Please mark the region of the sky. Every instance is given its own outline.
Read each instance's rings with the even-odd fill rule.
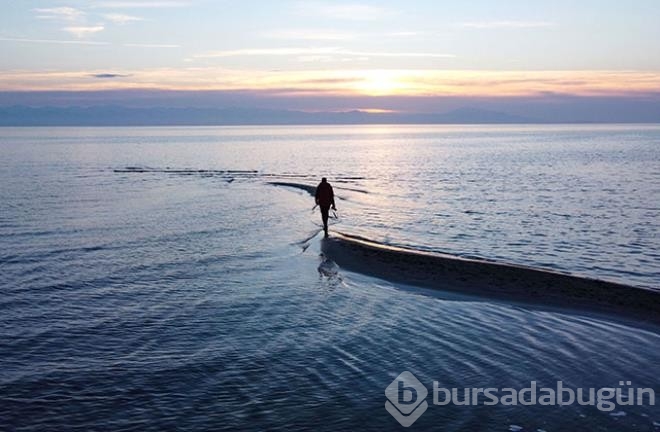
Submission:
[[[61,105],[99,104],[179,106],[251,106],[322,111],[350,110],[435,112],[462,106],[513,107],[523,111],[526,102],[564,104],[576,99],[628,104],[632,101],[660,102],[660,2],[656,0],[573,0],[427,1],[233,0],[107,0],[0,0],[0,104]]]

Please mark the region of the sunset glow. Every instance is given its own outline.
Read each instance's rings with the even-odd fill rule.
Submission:
[[[283,0],[272,2],[257,2],[251,8],[231,7],[223,3],[200,0],[120,2],[96,1],[32,1],[4,2],[0,36],[0,96],[14,92],[6,103],[19,104],[32,92],[67,92],[142,91],[250,93],[250,100],[232,99],[234,105],[260,106],[259,97],[305,97],[305,111],[347,109],[368,106],[374,110],[399,111],[434,110],[433,106],[396,106],[391,98],[464,98],[467,106],[475,98],[551,98],[555,96],[660,99],[660,28],[654,18],[660,15],[660,3],[640,0],[623,6],[616,2],[589,1],[574,5],[540,3],[530,10],[523,1],[500,3],[481,1],[466,6],[449,6],[436,2],[344,2]],[[53,100],[43,97],[37,105],[49,105]],[[351,102],[356,97],[373,99],[367,102]],[[625,31],[618,25],[625,16]]]
[[[586,96],[608,96],[639,94],[659,92],[660,86],[660,72],[610,71],[478,71],[461,70],[449,71],[425,70],[360,70],[338,71],[280,71],[270,72],[213,68],[193,68],[171,69],[161,69],[114,71],[112,79],[102,80],[102,71],[94,70],[81,72],[49,71],[44,72],[14,71],[4,72],[0,78],[0,85],[5,90],[76,90],[143,89],[157,88],[171,90],[226,90],[230,91],[257,90],[273,92],[280,94],[320,94],[386,96],[533,96],[553,93]]]

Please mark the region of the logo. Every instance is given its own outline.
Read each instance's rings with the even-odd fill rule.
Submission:
[[[388,400],[385,403],[385,408],[402,426],[407,427],[411,426],[428,408],[428,404],[425,400],[428,394],[427,388],[410,372],[404,370],[385,390],[385,394]]]
[[[576,404],[584,406],[595,406],[599,411],[610,412],[620,406],[637,405],[642,406],[646,405],[655,406],[656,394],[653,388],[632,387],[632,381],[618,381],[618,387],[584,388],[572,388],[564,386],[563,381],[557,381],[555,386],[540,387],[536,381],[531,381],[529,387],[519,389],[507,387],[503,388],[490,387],[454,388],[439,387],[439,381],[433,381],[432,396],[432,403],[437,406],[452,404],[459,406],[475,406],[479,405],[490,406],[499,404],[507,406],[523,405],[560,406]],[[385,390],[386,401],[385,408],[403,427],[409,427],[428,409],[427,398],[429,391],[410,371],[404,371],[389,384]],[[612,416],[622,415],[618,413],[611,413]]]

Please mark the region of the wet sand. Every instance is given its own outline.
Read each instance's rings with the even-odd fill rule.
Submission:
[[[519,302],[547,307],[558,307],[605,313],[649,323],[660,324],[660,292],[616,283],[547,270],[477,259],[471,259],[450,255],[420,251],[384,245],[360,237],[334,232],[331,238],[321,240],[321,251],[341,267],[348,270],[400,283],[501,300]]]

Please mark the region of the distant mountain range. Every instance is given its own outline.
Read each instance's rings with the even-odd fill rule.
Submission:
[[[328,124],[475,124],[536,123],[534,119],[517,116],[499,112],[469,108],[458,109],[445,113],[401,113],[395,112],[375,113],[357,110],[341,112],[309,112],[289,110],[277,110],[253,108],[132,108],[116,106],[66,107],[38,107],[13,106],[0,108],[0,126],[115,126],[210,125],[249,125]]]
[[[607,105],[592,115],[584,115],[584,106],[565,104],[563,109],[556,113],[536,112],[527,117],[494,110],[475,108],[462,108],[440,113],[373,112],[357,110],[336,112],[332,111],[315,112],[256,108],[197,108],[129,107],[114,105],[57,107],[35,107],[20,105],[0,107],[0,126],[209,126],[232,125],[288,125],[375,124],[481,124],[586,123],[660,123],[660,105],[634,103],[626,112],[623,108],[607,111]]]

